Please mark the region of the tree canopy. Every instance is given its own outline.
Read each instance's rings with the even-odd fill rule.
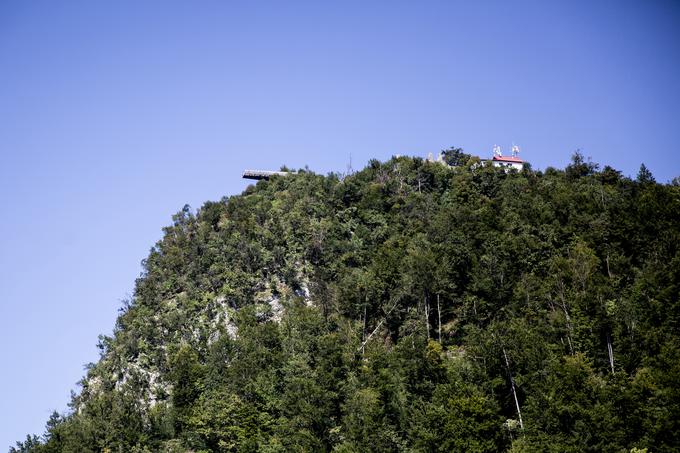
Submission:
[[[29,436],[9,451],[18,452],[399,451],[634,451],[677,452],[680,442],[680,184],[658,184],[644,165],[634,180],[606,165],[602,170],[577,152],[567,169],[513,171],[480,164],[456,147],[443,154],[456,167],[409,157],[370,162],[366,168],[348,176],[315,174],[307,169],[249,186],[242,194],[207,203],[196,211],[183,207],[150,252],[132,298],[122,308],[112,336],[100,336],[101,360],[89,366],[67,414],[53,414],[42,437]]]

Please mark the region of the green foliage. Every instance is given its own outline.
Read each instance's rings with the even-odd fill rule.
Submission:
[[[451,148],[442,151],[443,158],[446,163],[451,166],[456,167],[463,166],[467,164],[472,156],[468,154],[464,153],[462,148],[451,147]]]
[[[124,304],[111,337],[100,337],[101,360],[89,367],[67,415],[53,414],[42,437],[29,436],[11,452],[166,451],[556,451],[676,451],[680,444],[680,184],[658,185],[643,165],[635,181],[606,165],[603,170],[577,152],[566,170],[508,172],[482,165],[456,147],[443,152],[449,166],[403,157],[383,163],[374,160],[363,170],[345,177],[316,175],[308,170],[252,185],[241,195],[207,203],[195,213],[185,205],[148,255],[133,298]]]

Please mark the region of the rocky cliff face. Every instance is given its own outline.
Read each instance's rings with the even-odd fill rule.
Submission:
[[[143,348],[143,351],[131,351],[121,356],[120,352],[113,347],[103,353],[101,360],[90,368],[88,374],[81,383],[82,391],[76,401],[74,408],[80,413],[91,398],[96,398],[112,387],[117,391],[125,391],[129,384],[133,385],[140,396],[138,402],[145,411],[150,410],[158,401],[165,401],[172,392],[172,384],[162,372],[167,368],[170,359],[167,345],[179,342],[195,348],[207,348],[219,341],[224,334],[230,340],[238,340],[238,326],[235,318],[238,308],[234,303],[230,303],[225,295],[218,295],[205,300],[203,306],[194,313],[188,314],[184,313],[185,296],[180,296],[163,302],[149,322],[160,327],[151,331],[152,335],[146,338],[138,338],[136,346]],[[276,278],[272,288],[267,284],[263,290],[255,293],[252,303],[257,321],[280,323],[285,309],[281,301],[301,297],[308,306],[313,306],[305,276],[299,275],[300,289],[294,290]],[[170,326],[162,327],[162,320],[172,319],[187,316],[187,332],[172,332]],[[102,385],[105,379],[109,382],[107,386]],[[112,370],[112,365],[118,369]]]

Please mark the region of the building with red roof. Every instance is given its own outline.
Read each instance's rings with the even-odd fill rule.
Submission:
[[[515,169],[519,171],[522,170],[525,161],[518,157],[519,151],[519,147],[515,145],[512,148],[512,156],[502,156],[500,147],[496,145],[493,150],[494,156],[490,159],[483,159],[482,162],[491,162],[494,166],[498,167],[511,168]]]

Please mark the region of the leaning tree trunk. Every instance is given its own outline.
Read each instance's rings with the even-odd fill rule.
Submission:
[[[511,386],[512,393],[514,398],[518,415],[520,427],[522,429],[524,429],[523,421],[521,413],[520,405],[518,399],[514,379],[511,372],[508,357],[504,347],[502,347],[502,351],[504,356],[506,367],[508,374]]]

